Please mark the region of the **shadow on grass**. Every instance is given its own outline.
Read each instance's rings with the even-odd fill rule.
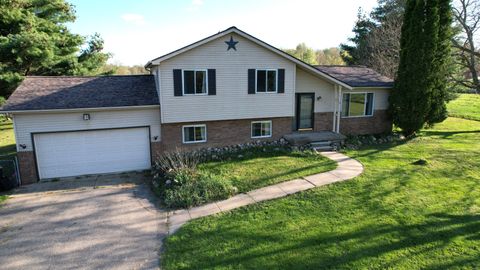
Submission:
[[[16,148],[15,144],[12,144],[8,145],[0,146],[0,159],[12,159],[16,154]]]
[[[372,226],[365,227],[352,232],[327,234],[317,237],[308,237],[289,245],[283,245],[277,248],[269,248],[266,252],[247,245],[251,242],[262,242],[262,245],[268,245],[269,241],[275,247],[277,241],[283,240],[274,238],[270,235],[256,234],[254,230],[246,234],[231,230],[226,232],[222,230],[222,234],[228,234],[231,239],[248,239],[237,249],[214,259],[214,262],[207,260],[196,261],[196,268],[209,268],[213,265],[227,268],[237,265],[256,265],[260,268],[265,267],[253,261],[260,259],[264,260],[268,257],[275,256],[276,260],[275,265],[294,266],[295,269],[331,269],[348,268],[365,259],[375,259],[386,254],[399,251],[398,260],[405,259],[413,255],[444,248],[450,242],[458,238],[462,238],[472,241],[478,241],[480,237],[480,215],[455,215],[443,213],[435,213],[427,216],[425,223]],[[471,268],[480,262],[480,257],[465,259],[459,256],[457,260],[446,262],[438,261],[430,265],[425,269],[444,269],[448,267],[464,267]],[[379,264],[384,267],[388,268],[396,265],[395,259],[388,260],[380,259]],[[290,256],[293,254],[312,251],[317,250],[318,254],[305,254],[305,256]],[[342,251],[329,252],[328,248],[332,243]],[[205,232],[205,237],[213,237],[216,231]],[[371,239],[380,239],[373,245],[369,244]],[[284,254],[285,261],[282,261],[282,254]],[[270,268],[267,264],[266,268]]]
[[[438,136],[442,138],[448,138],[454,135],[462,134],[475,133],[480,133],[480,130],[476,130],[458,131],[441,131],[429,130],[426,130],[422,131],[422,134],[426,136]]]

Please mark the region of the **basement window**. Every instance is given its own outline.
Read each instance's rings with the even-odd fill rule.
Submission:
[[[251,138],[264,138],[271,137],[272,135],[272,122],[270,121],[255,121],[251,123]]]
[[[188,143],[198,143],[205,142],[207,141],[206,126],[207,125],[190,125],[188,126],[183,126],[182,129],[183,143],[187,144]]]

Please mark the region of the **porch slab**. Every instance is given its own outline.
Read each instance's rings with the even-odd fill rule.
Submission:
[[[300,132],[295,132],[290,134],[284,135],[285,140],[287,140],[291,145],[298,146],[303,145],[314,142],[328,141],[337,142],[345,140],[346,136],[342,134],[329,131],[311,132],[313,131],[304,131]]]

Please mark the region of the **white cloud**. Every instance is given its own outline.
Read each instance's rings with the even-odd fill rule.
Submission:
[[[192,12],[199,10],[202,6],[203,6],[204,2],[203,0],[192,0],[192,1],[188,7],[187,6],[187,11]]]
[[[204,4],[204,1],[202,0],[193,0],[192,3],[193,6],[200,6]]]
[[[134,24],[135,25],[145,25],[146,23],[146,22],[143,16],[139,14],[127,13],[128,14],[123,14],[121,17],[125,22]]]

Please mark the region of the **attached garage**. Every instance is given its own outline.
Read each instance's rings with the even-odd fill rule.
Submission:
[[[150,136],[148,127],[142,127],[140,128],[128,128],[84,131],[45,133],[33,134],[34,144],[34,148],[39,176],[40,179],[44,179],[92,174],[97,174],[150,169],[151,164],[150,157]]]

